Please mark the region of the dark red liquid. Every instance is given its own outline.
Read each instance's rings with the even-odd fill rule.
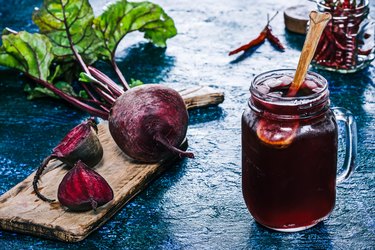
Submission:
[[[331,111],[324,112],[318,117],[306,119],[298,119],[290,121],[270,120],[248,109],[242,117],[242,184],[243,194],[247,207],[256,221],[268,227],[281,230],[311,226],[328,216],[335,204],[336,166],[337,162],[337,126]],[[259,126],[268,126],[282,130],[291,131],[289,140],[282,146],[282,139],[276,146],[266,142],[268,138],[259,138]]]

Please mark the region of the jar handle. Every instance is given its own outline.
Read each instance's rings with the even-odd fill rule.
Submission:
[[[353,114],[349,110],[339,107],[333,107],[332,110],[335,116],[336,120],[344,122],[345,126],[345,137],[346,141],[345,158],[342,168],[344,171],[337,176],[337,183],[340,183],[345,180],[351,175],[354,170],[355,166],[355,162],[357,151],[357,132],[356,123]]]

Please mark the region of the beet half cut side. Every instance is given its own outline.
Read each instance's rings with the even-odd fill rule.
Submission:
[[[92,209],[94,210],[112,200],[114,196],[112,188],[102,176],[88,167],[82,161],[78,161],[70,171],[65,175],[58,188],[58,199],[61,204],[72,211],[87,211]]]
[[[102,158],[103,154],[103,149],[97,135],[98,130],[95,121],[91,118],[90,118],[75,127],[70,131],[53,150],[51,155],[45,158],[42,163],[37,170],[33,180],[33,188],[35,193],[38,197],[44,201],[52,202],[53,200],[47,198],[40,193],[38,187],[38,182],[45,168],[48,164],[50,160],[54,159],[58,159],[67,165],[71,167],[79,160],[82,160],[87,166],[92,167],[99,163]]]

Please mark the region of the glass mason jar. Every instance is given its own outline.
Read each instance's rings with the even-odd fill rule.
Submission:
[[[330,0],[317,0],[317,7],[319,12],[328,12],[332,14],[332,18],[323,32],[314,57],[312,63],[312,65],[318,68],[343,73],[352,73],[364,68],[375,58],[375,48],[374,44],[375,22],[369,16],[369,0],[347,1],[346,5],[340,1]]]
[[[353,117],[350,112],[342,108],[329,109],[329,93],[326,80],[316,73],[308,72],[298,97],[284,97],[282,93],[283,89],[287,88],[294,76],[295,70],[287,69],[282,69],[263,73],[255,77],[250,88],[250,97],[247,108],[244,112],[242,118],[242,186],[243,196],[248,209],[255,220],[259,223],[269,228],[280,231],[291,232],[302,230],[313,226],[327,217],[334,208],[336,193],[336,183],[346,179],[354,169],[354,161],[356,154],[356,125]],[[337,121],[343,121],[345,126],[347,145],[343,170],[337,175],[338,135]]]

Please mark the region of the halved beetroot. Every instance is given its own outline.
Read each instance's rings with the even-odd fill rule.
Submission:
[[[43,171],[48,164],[50,160],[54,159],[58,159],[64,163],[71,167],[79,160],[83,161],[87,166],[92,167],[99,163],[102,158],[103,154],[103,149],[97,135],[97,127],[95,121],[91,118],[90,118],[73,128],[61,141],[53,150],[50,156],[46,157],[41,164],[37,170],[33,180],[33,188],[36,195],[42,200],[52,202],[53,200],[47,198],[40,193],[38,187],[38,182]]]
[[[78,161],[70,171],[65,175],[58,188],[58,199],[60,203],[68,208],[72,211],[85,211],[93,209],[93,210],[107,203],[113,199],[113,190],[104,178],[99,174],[85,165],[82,161]]]

